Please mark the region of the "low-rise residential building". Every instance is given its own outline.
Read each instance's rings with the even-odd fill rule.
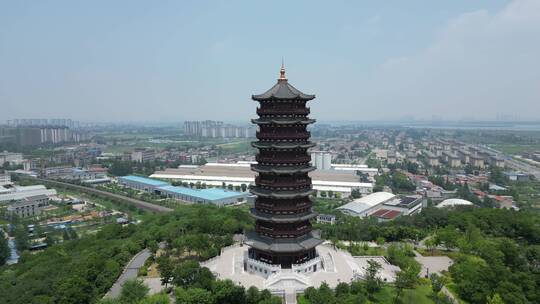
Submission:
[[[474,167],[476,167],[482,169],[485,167],[484,157],[477,155],[470,155],[469,160],[470,158],[470,164]]]
[[[391,150],[392,151],[388,151],[387,156],[387,163],[389,164],[393,164],[397,162],[397,156],[395,151]]]
[[[327,214],[318,214],[316,218],[317,223],[320,223],[334,225],[336,221],[336,217],[335,215]]]
[[[498,167],[502,167],[501,168],[505,166],[505,162],[504,158],[498,155],[493,155],[489,157],[490,165]]]
[[[460,167],[461,165],[461,159],[455,154],[449,151],[443,151],[442,159],[451,167],[454,168]]]
[[[439,166],[439,160],[437,156],[431,152],[429,151],[424,151],[424,155],[425,155],[427,159],[428,165],[434,167]]]
[[[150,149],[135,149],[131,154],[131,161],[133,161],[141,163],[147,162],[154,161],[156,157],[155,151]]]
[[[0,187],[2,186],[11,185],[11,178],[10,174],[4,174],[0,173]]]
[[[506,171],[508,172],[503,172],[503,174],[508,180],[513,181],[527,181],[530,179],[529,175],[522,172]]]
[[[406,153],[406,157],[407,161],[414,163],[417,163],[417,153],[412,151],[410,151]]]
[[[7,163],[11,165],[19,165],[23,163],[23,157],[21,153],[15,153],[4,151],[5,152],[0,152],[0,165]]]
[[[464,149],[458,149],[457,152],[457,154],[463,164],[469,164],[470,162],[470,157],[471,153],[468,151]]]
[[[49,198],[45,195],[36,195],[32,196],[26,197],[11,204],[7,209],[8,213],[12,215],[16,215],[23,218],[27,217],[31,217],[40,215],[43,207],[47,206]]]

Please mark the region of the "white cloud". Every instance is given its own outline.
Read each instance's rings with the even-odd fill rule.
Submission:
[[[439,32],[434,42],[427,48],[412,56],[390,59],[379,67],[368,87],[367,98],[378,101],[372,111],[379,111],[376,116],[389,116],[397,117],[412,114],[418,117],[429,117],[433,114],[451,118],[472,117],[486,119],[494,118],[498,114],[517,114],[524,119],[540,119],[540,0],[518,0],[512,2],[498,12],[492,13],[482,10],[463,14],[452,20]],[[381,110],[388,111],[386,115]]]

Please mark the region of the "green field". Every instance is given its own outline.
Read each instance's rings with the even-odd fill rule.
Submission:
[[[491,144],[493,145],[488,145],[492,148],[500,151],[507,154],[520,154],[524,152],[529,152],[540,151],[540,144],[534,144],[530,145],[522,144]]]
[[[228,143],[218,144],[217,147],[221,148],[225,151],[231,153],[238,153],[247,152],[253,149],[250,144],[251,140],[245,140],[243,141],[234,142]]]

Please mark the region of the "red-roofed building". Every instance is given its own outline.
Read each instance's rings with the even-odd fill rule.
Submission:
[[[392,220],[397,217],[401,215],[402,215],[402,213],[398,211],[394,210],[384,209],[380,209],[369,215],[378,219],[378,221],[387,221]]]

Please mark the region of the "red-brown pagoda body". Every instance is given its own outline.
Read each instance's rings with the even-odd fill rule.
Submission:
[[[310,165],[310,157],[306,150],[315,145],[309,141],[310,134],[307,130],[307,125],[313,123],[313,119],[308,118],[309,110],[306,106],[307,101],[312,100],[315,96],[302,93],[288,83],[283,66],[280,77],[276,85],[263,94],[251,96],[253,100],[260,102],[260,106],[257,110],[259,118],[251,121],[259,126],[257,140],[251,144],[260,151],[256,157],[258,163],[252,166],[252,170],[258,173],[255,182],[255,186],[251,188],[251,192],[256,195],[255,207],[251,212],[256,221],[255,232],[248,235],[249,258],[268,264],[279,265],[283,268],[290,268],[294,264],[301,264],[309,261],[317,256],[315,247],[322,243],[309,221],[316,215],[312,210],[312,203],[309,196],[313,193],[311,180],[307,173],[316,169]]]

